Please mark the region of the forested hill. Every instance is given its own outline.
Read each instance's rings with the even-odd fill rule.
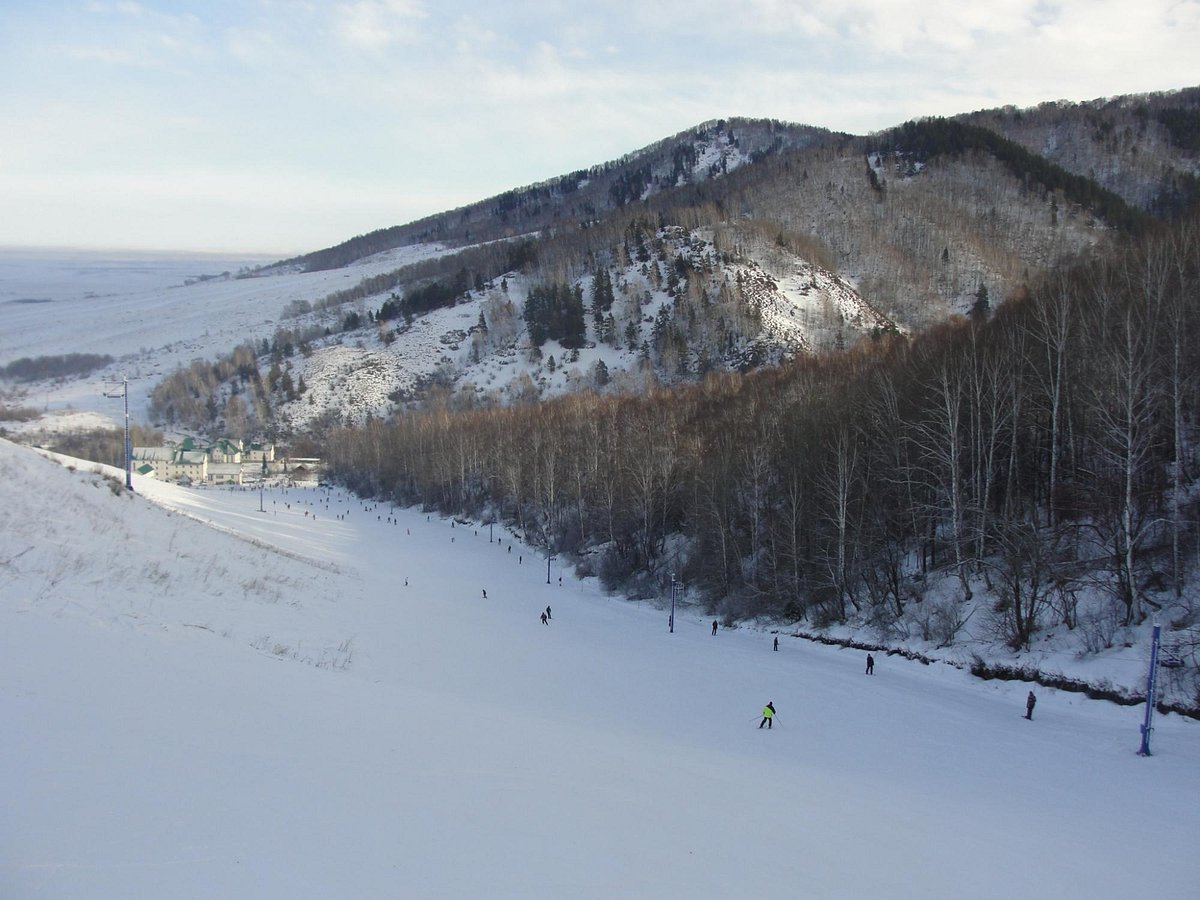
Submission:
[[[754,253],[760,235],[851,282],[869,304],[902,327],[921,328],[970,308],[981,292],[998,302],[1032,273],[1050,268],[1116,231],[1141,229],[1152,216],[1176,215],[1200,200],[1200,89],[1081,103],[1051,103],[1030,110],[1002,109],[907,123],[874,135],[857,137],[772,121],[737,119],[707,123],[617,160],[518,189],[449,212],[364,235],[288,262],[310,270],[337,267],[400,245],[433,241],[453,249],[519,236],[537,245],[525,255],[527,272],[542,280],[590,276],[636,219],[689,228],[735,228],[757,237],[735,238],[733,251]],[[428,267],[380,280],[358,296],[416,286],[431,276]]]
[[[709,373],[753,370],[799,356],[849,348],[889,333],[914,335],[961,315],[984,319],[1008,297],[1022,295],[1039,276],[1109,249],[1190,208],[1200,176],[1200,89],[1079,104],[1054,103],[1026,111],[1008,109],[906,123],[878,134],[856,137],[770,121],[732,120],[708,123],[618,160],[406,225],[379,231],[293,261],[291,267],[323,268],[378,254],[322,298],[298,297],[280,312],[274,338],[242,351],[225,369],[245,372],[251,359],[265,374],[241,400],[227,378],[177,378],[158,393],[155,414],[191,429],[304,430],[315,420],[333,424],[389,415],[422,400],[432,387],[455,394],[463,406],[525,402],[593,388],[609,394],[698,381]],[[278,389],[302,380],[309,391]]]
[[[340,244],[286,261],[310,271],[341,267],[356,260],[401,245],[420,242],[442,242],[458,245],[479,243],[561,227],[585,227],[610,213],[681,185],[715,179],[732,170],[780,152],[837,140],[839,136],[822,129],[767,120],[736,119],[708,122],[615,160],[523,187],[453,210],[355,237]]]
[[[960,158],[974,151],[985,154],[1003,165],[1013,177],[1095,213],[1100,220],[1128,232],[1133,232],[1148,225],[1151,217],[1093,179],[1070,172],[1058,164],[985,127],[941,118],[936,118],[907,123],[884,133],[877,142],[874,151],[876,163],[912,176],[922,167],[941,157]]]
[[[977,112],[959,117],[962,121],[993,131],[1070,172],[1090,180],[1125,199],[1133,207],[1157,216],[1177,215],[1200,201],[1200,86],[1174,91],[1100,99],[1084,103],[1048,102],[1026,110],[1012,107]]]
[[[1110,224],[1127,224],[1132,213],[1114,204],[1109,192],[1123,198],[1132,209],[1158,215],[1181,210],[1200,197],[1200,88],[1120,97],[1078,103],[1051,101],[1029,109],[1009,107],[963,114],[952,120],[920,120],[861,139],[815,127],[768,120],[735,119],[708,122],[620,158],[406,224],[381,229],[287,261],[310,270],[334,268],[392,247],[423,241],[470,244],[554,228],[585,227],[611,212],[684,187],[716,181],[736,168],[749,169],[771,156],[786,155],[803,164],[804,157],[832,145],[846,152],[885,151],[928,152],[934,132],[942,150],[980,149],[1004,161],[1020,175],[1049,191],[1062,190],[1091,206]],[[1028,151],[1026,159],[977,131],[961,130],[948,139],[947,122],[961,122],[997,135]],[[1095,185],[1065,181],[1062,173],[1070,173]],[[930,121],[943,123],[931,131]]]
[[[1174,646],[1187,657],[1185,696],[1199,697],[1200,613],[1193,600],[1200,522],[1196,488],[1200,311],[1193,299],[1200,274],[1200,219],[1196,215],[1043,277],[988,317],[933,327],[914,339],[888,338],[851,353],[801,359],[749,375],[710,376],[700,385],[630,397],[580,396],[543,404],[450,413],[443,408],[330,434],[329,458],[337,478],[362,493],[472,517],[500,518],[552,552],[566,554],[611,588],[637,596],[660,596],[669,576],[682,578],[709,609],[735,621],[748,616],[865,628],[888,643],[916,638],[945,647],[972,621],[972,637],[1025,652],[1054,633],[1101,653],[1151,614],[1172,624]]]

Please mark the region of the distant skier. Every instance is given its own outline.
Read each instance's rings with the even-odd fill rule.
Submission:
[[[711,631],[712,635],[716,636],[718,628],[718,624],[717,620],[712,621]]]
[[[543,625],[548,625],[548,618],[547,613],[543,611],[540,617]]]
[[[866,667],[865,674],[872,675],[874,667],[874,659],[872,654],[868,653],[866,660]]]
[[[1026,713],[1025,718],[1031,720],[1033,711],[1036,704],[1036,697],[1032,689],[1028,694],[1026,702]]]
[[[482,599],[485,600],[487,599],[487,594],[486,589],[482,589]]]
[[[773,718],[776,712],[772,702],[770,702],[763,708],[763,718],[759,726],[760,730],[765,724],[770,730],[773,726]]]
[[[779,641],[776,635],[773,642],[773,650],[778,652],[779,646]]]
[[[547,619],[552,619],[551,608],[552,607],[548,606],[547,607],[545,611],[545,615]]]

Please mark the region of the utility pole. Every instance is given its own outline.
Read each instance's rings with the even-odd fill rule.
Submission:
[[[1138,754],[1144,756],[1151,756],[1150,745],[1150,737],[1152,730],[1152,720],[1155,704],[1157,662],[1161,632],[1161,625],[1155,624],[1152,630],[1152,642],[1146,692],[1146,705],[1144,722],[1141,727],[1142,735],[1142,741]]]
[[[124,451],[125,485],[126,489],[132,491],[131,470],[132,472],[131,459],[132,455],[130,435],[130,424],[128,394],[128,376],[122,376],[122,391],[120,395],[114,392],[105,392],[105,397],[114,399],[118,396],[123,396],[124,404]]]
[[[265,482],[268,472],[268,467],[266,457],[266,451],[264,446],[262,462],[262,470],[260,480],[260,512],[265,512],[264,501],[264,494]]]
[[[669,633],[673,634],[674,630],[675,607],[676,601],[676,595],[677,589],[675,573],[671,572],[671,610],[669,620]]]

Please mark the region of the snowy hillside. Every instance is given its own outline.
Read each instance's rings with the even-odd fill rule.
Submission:
[[[54,419],[73,419],[72,413],[89,413],[115,424],[121,420],[121,406],[103,395],[126,374],[130,380],[131,413],[137,421],[146,421],[146,401],[156,382],[168,373],[197,359],[213,360],[243,341],[270,338],[286,305],[297,300],[310,301],[368,277],[445,251],[437,245],[392,250],[342,270],[311,273],[280,271],[267,277],[231,278],[244,266],[261,264],[264,260],[153,256],[126,258],[97,253],[66,252],[53,254],[11,250],[0,254],[0,366],[20,358],[75,353],[107,354],[115,357],[114,365],[87,378],[41,383],[29,387],[27,402],[52,415],[35,427],[53,427]]]
[[[370,322],[392,291],[324,309],[321,300],[360,281],[448,251],[440,245],[421,245],[384,252],[343,269],[305,273],[279,266],[258,277],[199,277],[211,260],[94,261],[90,266],[9,255],[0,260],[0,366],[22,357],[99,352],[115,357],[113,364],[85,378],[56,379],[20,386],[26,404],[43,413],[40,419],[4,425],[14,433],[120,425],[123,407],[105,396],[124,375],[130,378],[131,413],[135,422],[150,424],[149,395],[165,376],[196,361],[215,362],[241,343],[270,341],[279,328],[329,330],[330,334],[282,361],[289,378],[307,389],[290,403],[278,398],[278,424],[285,435],[331,417],[352,423],[386,416],[434,379],[480,401],[503,403],[593,389],[640,391],[650,381],[688,380],[704,370],[766,364],[798,353],[829,350],[893,325],[835,274],[779,248],[738,262],[721,260],[710,231],[670,228],[654,236],[656,252],[612,266],[616,300],[609,314],[607,338],[593,320],[590,278],[576,279],[587,309],[587,346],[569,350],[552,340],[534,352],[522,316],[526,296],[539,280],[511,273],[461,297],[455,305],[416,316],[411,324]],[[341,321],[351,312],[363,319],[362,327],[344,332]],[[289,315],[288,310],[309,305],[316,311]],[[257,363],[264,376],[270,363],[262,356]]]
[[[17,899],[130,897],[757,897],[1042,898],[1195,897],[1190,851],[1200,824],[1200,735],[1193,721],[1159,717],[1150,758],[1136,756],[1142,712],[1041,688],[1032,722],[1023,719],[1026,684],[976,682],[959,669],[879,657],[873,677],[864,675],[862,653],[832,649],[745,628],[716,633],[685,608],[671,635],[664,608],[614,600],[550,562],[504,533],[360,502],[322,489],[192,491],[135,478],[134,497],[86,463],[70,468],[0,441],[5,500],[0,506],[0,649],[8,674],[0,682],[0,767],[6,814],[0,824],[0,895]],[[779,712],[773,730],[756,728],[768,699]]]
[[[284,406],[280,416],[289,428],[301,429],[332,411],[348,422],[389,416],[396,399],[413,397],[421,383],[436,376],[456,390],[493,404],[552,397],[579,390],[600,389],[638,391],[650,380],[687,380],[708,367],[735,367],[753,359],[756,365],[851,343],[894,324],[869,306],[852,286],[825,269],[776,248],[760,261],[721,262],[710,232],[668,228],[657,233],[656,258],[616,266],[612,274],[616,298],[605,327],[611,336],[606,339],[593,320],[592,278],[582,277],[573,282],[583,295],[587,322],[587,346],[569,349],[553,339],[534,351],[522,315],[527,293],[538,286],[537,279],[511,273],[478,291],[467,292],[454,306],[424,314],[403,328],[390,324],[335,336],[317,346],[308,358],[288,363],[312,390]],[[744,318],[754,340],[723,343],[714,336],[711,322]],[[668,327],[685,336],[686,351],[675,355],[661,350]],[[386,291],[356,305],[363,310],[376,310],[389,298]],[[681,268],[691,274],[676,282],[672,272]]]

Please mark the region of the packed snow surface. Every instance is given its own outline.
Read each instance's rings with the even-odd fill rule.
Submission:
[[[611,898],[616,897],[1195,898],[1198,888],[1192,862],[1200,821],[1200,732],[1196,722],[1159,716],[1150,757],[1137,756],[1142,711],[1042,689],[1032,722],[1023,719],[1026,684],[976,681],[959,669],[877,656],[874,676],[865,676],[863,653],[825,647],[749,629],[710,630],[710,621],[685,609],[671,634],[660,604],[619,601],[550,561],[501,530],[360,502],[334,489],[190,490],[135,477],[132,497],[85,462],[72,468],[0,441],[0,565],[4,586],[0,599],[0,780],[0,896],[7,898]],[[779,710],[774,729],[757,728],[768,700]]]

